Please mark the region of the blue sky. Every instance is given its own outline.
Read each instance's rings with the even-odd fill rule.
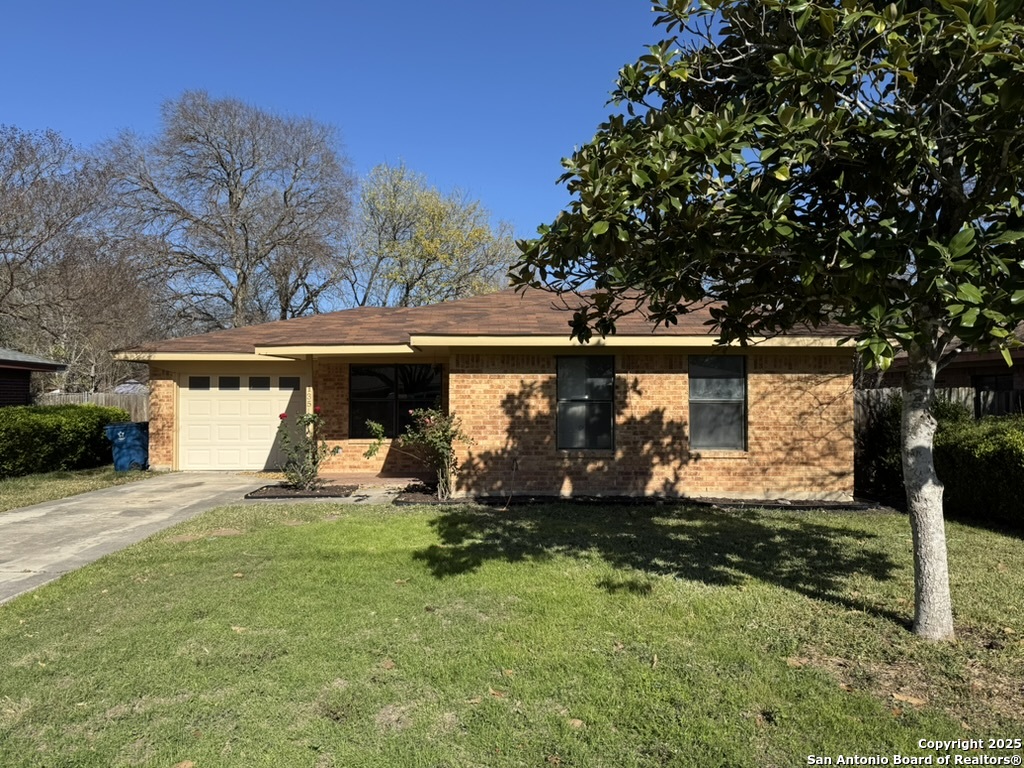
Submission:
[[[649,3],[638,0],[519,0],[515,2],[376,0],[272,3],[265,0],[179,0],[173,3],[27,0],[6,5],[4,44],[0,48],[0,122],[28,130],[53,128],[78,145],[89,146],[127,129],[150,135],[158,129],[160,104],[187,89],[205,89],[214,97],[235,97],[278,113],[309,117],[337,126],[359,176],[378,163],[402,161],[443,189],[461,187],[489,208],[494,218],[511,221],[518,236],[531,236],[539,224],[552,220],[569,198],[555,182],[562,170],[558,160],[589,139],[608,111],[605,105],[619,67],[634,60],[658,37]]]

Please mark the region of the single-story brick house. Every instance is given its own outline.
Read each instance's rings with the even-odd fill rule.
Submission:
[[[657,328],[638,314],[622,319],[615,335],[584,345],[570,338],[565,304],[546,291],[504,292],[417,308],[361,308],[156,342],[119,354],[150,365],[150,462],[155,468],[186,470],[264,469],[276,467],[275,432],[281,412],[294,413],[320,406],[327,423],[327,438],[343,450],[324,467],[326,472],[406,474],[419,468],[388,445],[372,460],[362,456],[371,441],[365,420],[377,420],[393,436],[402,433],[411,409],[436,404],[458,414],[473,444],[461,446],[455,492],[462,495],[547,494],[667,495],[692,497],[849,499],[854,487],[852,351],[837,346],[838,333],[818,330],[771,338],[743,348],[716,346],[705,309],[680,317],[677,325]]]

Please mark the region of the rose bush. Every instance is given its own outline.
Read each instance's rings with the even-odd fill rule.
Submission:
[[[323,486],[324,482],[319,476],[320,466],[327,457],[337,455],[342,449],[338,446],[330,447],[322,436],[324,422],[320,406],[315,406],[312,413],[299,414],[294,421],[294,428],[287,424],[288,413],[279,414],[278,438],[281,450],[285,457],[281,469],[285,474],[288,486],[302,490],[314,490]]]
[[[461,421],[455,413],[447,414],[435,408],[409,410],[412,421],[403,434],[392,443],[392,449],[425,463],[437,473],[437,498],[443,500],[451,497],[454,476],[458,466],[455,450],[456,442],[472,444],[472,439],[462,431]],[[363,455],[367,458],[375,456],[386,438],[383,425],[369,420],[365,423],[376,439]]]

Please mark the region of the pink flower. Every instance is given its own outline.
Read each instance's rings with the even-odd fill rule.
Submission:
[[[285,420],[287,417],[287,413],[282,413],[278,416],[281,420]]]
[[[413,415],[414,411],[415,410],[410,409],[408,412],[409,415]]]

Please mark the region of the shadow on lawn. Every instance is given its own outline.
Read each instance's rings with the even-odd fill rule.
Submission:
[[[907,618],[846,597],[844,579],[860,573],[880,581],[889,578],[896,566],[888,555],[869,546],[876,535],[834,525],[827,526],[797,519],[766,524],[756,512],[714,510],[680,506],[651,506],[621,507],[593,505],[574,507],[566,505],[554,507],[522,507],[504,511],[492,509],[451,509],[432,522],[441,541],[415,554],[440,578],[474,571],[489,560],[513,562],[545,559],[557,554],[579,556],[595,553],[613,566],[723,586],[738,585],[750,578],[782,586],[798,593],[872,613],[906,626]],[[600,583],[610,591],[622,591],[622,584]]]

